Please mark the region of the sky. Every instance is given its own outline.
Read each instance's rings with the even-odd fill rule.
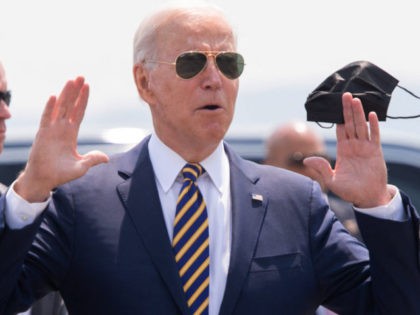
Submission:
[[[369,60],[400,80],[400,84],[420,95],[420,45],[418,40],[420,25],[418,1],[358,0],[349,1],[323,0],[282,1],[276,0],[245,1],[241,0],[214,0],[210,2],[220,6],[231,20],[239,36],[239,51],[245,56],[246,68],[241,78],[235,118],[232,129],[241,129],[254,132],[260,127],[266,131],[276,125],[292,119],[306,120],[304,103],[309,93],[330,74],[349,63],[358,60]],[[132,40],[139,22],[148,14],[167,1],[162,0],[144,1],[120,0],[116,1],[98,0],[2,0],[0,23],[0,58],[5,66],[10,88],[13,94],[11,109],[13,117],[8,124],[8,136],[12,137],[28,131],[35,131],[44,105],[49,96],[58,93],[67,80],[82,74],[91,87],[90,99],[82,131],[87,133],[97,125],[103,124],[109,127],[141,127],[151,125],[149,109],[137,96],[132,76]],[[388,111],[394,114],[420,114],[420,102],[406,97],[404,93],[395,92]],[[404,129],[411,131],[419,124],[418,119],[407,121],[387,121],[381,129],[393,131]]]

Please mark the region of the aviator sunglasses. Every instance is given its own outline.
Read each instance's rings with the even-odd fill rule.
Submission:
[[[229,79],[237,79],[242,73],[245,65],[243,56],[239,53],[222,51],[223,52],[205,51],[189,51],[181,54],[176,58],[175,62],[169,62],[154,60],[148,60],[145,62],[154,63],[160,63],[164,64],[175,65],[176,72],[179,77],[183,79],[190,79],[197,75],[206,68],[208,61],[208,57],[214,57],[218,69]]]
[[[11,93],[9,89],[8,91],[2,92],[4,91],[0,91],[0,102],[1,100],[5,102],[7,106],[9,106],[11,101]]]

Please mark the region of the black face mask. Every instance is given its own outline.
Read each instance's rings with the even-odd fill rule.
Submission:
[[[355,97],[359,98],[362,103],[367,121],[369,112],[375,111],[380,121],[384,121],[388,118],[413,118],[420,117],[420,115],[404,117],[395,117],[387,116],[387,112],[392,93],[399,81],[395,78],[377,66],[367,61],[358,61],[349,64],[335,72],[322,82],[308,97],[305,106],[307,113],[307,121],[336,123],[340,124],[344,123],[342,107],[342,93],[349,92]],[[419,98],[409,91],[402,87],[398,86],[415,97]]]

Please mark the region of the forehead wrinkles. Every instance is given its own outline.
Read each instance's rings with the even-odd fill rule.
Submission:
[[[218,34],[214,36],[209,35],[208,33],[203,33],[207,35],[204,39],[201,34],[194,34],[185,38],[186,48],[183,50],[201,50],[222,51],[230,51],[235,50],[235,46],[232,40],[231,36]]]
[[[235,37],[233,31],[228,23],[218,15],[213,16],[181,16],[162,25],[158,30],[158,34],[159,42],[166,46],[171,45],[178,46],[189,45],[184,49],[197,49],[190,45],[208,45],[214,48],[222,47],[224,49],[236,49]]]

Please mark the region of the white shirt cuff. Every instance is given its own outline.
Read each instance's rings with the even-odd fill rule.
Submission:
[[[399,191],[396,187],[392,185],[388,185],[388,187],[394,195],[391,201],[386,205],[376,207],[368,208],[359,208],[352,206],[356,211],[382,219],[385,219],[397,221],[403,221],[407,219],[407,217],[404,211],[401,195]]]
[[[8,190],[6,195],[6,199],[5,216],[7,226],[11,229],[20,229],[34,222],[35,219],[40,215],[50,202],[51,198],[51,193],[49,198],[45,202],[35,203],[30,203],[24,199],[15,192],[14,187],[15,181]]]

